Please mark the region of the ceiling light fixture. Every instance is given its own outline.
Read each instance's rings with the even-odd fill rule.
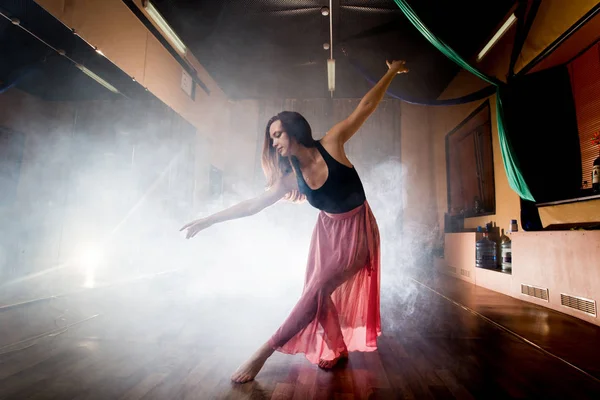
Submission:
[[[323,49],[325,50],[329,50],[330,46],[330,44],[326,42],[326,43],[323,44]]]
[[[165,36],[171,43],[181,54],[185,55],[187,50],[186,46],[158,11],[152,4],[150,1],[145,1],[144,8],[153,21],[154,21]]]
[[[479,53],[477,57],[477,62],[481,61],[486,54],[497,42],[506,32],[513,24],[517,19],[514,13],[510,15],[510,16]]]
[[[328,59],[327,62],[328,82],[328,88],[331,93],[332,97],[333,96],[333,92],[335,89],[335,60],[333,59]]]
[[[330,10],[329,7],[325,6],[324,5],[321,9],[321,14],[324,16],[328,16],[330,14]]]
[[[329,5],[330,39],[330,47],[329,45],[330,53],[330,57],[327,61],[327,66],[328,86],[332,99],[333,97],[333,93],[335,90],[335,61],[333,57],[333,30],[332,21],[333,23],[332,14],[332,0],[329,0]]]
[[[116,88],[106,81],[84,66],[80,64],[76,64],[76,67],[79,69],[88,76],[109,90],[114,93],[121,93]]]

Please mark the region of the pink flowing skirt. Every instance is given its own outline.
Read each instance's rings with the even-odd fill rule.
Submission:
[[[309,361],[316,364],[320,359],[329,360],[339,357],[343,351],[374,351],[377,347],[377,338],[381,333],[380,310],[380,243],[378,227],[374,216],[366,200],[364,204],[346,213],[336,214],[320,213],[312,236],[304,286],[301,297],[283,324],[270,339],[269,343],[274,350],[289,354],[304,353]]]

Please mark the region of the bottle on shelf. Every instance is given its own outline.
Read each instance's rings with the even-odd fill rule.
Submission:
[[[489,239],[489,234],[487,230],[485,231],[479,227],[477,229],[478,232],[483,232],[483,237],[476,242],[476,267],[482,268],[495,269],[497,268],[497,246],[495,242]]]
[[[501,266],[502,270],[508,272],[512,271],[512,258],[511,241],[510,239],[503,230],[502,233],[500,249],[501,247]]]
[[[597,147],[599,151],[599,155],[594,161],[592,167],[592,190],[594,194],[600,193],[600,131],[596,131],[598,132],[593,133],[592,140],[592,145]]]
[[[595,160],[593,164],[592,175],[592,189],[594,194],[599,194],[600,192],[600,156],[595,159]]]

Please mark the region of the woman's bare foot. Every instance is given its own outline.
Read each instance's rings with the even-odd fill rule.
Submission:
[[[268,358],[273,354],[274,350],[270,347],[268,343],[266,343],[254,353],[250,359],[240,366],[232,376],[231,380],[236,383],[245,383],[254,379],[261,369]]]
[[[321,359],[319,362],[318,366],[321,368],[326,369],[330,369],[334,367],[337,363],[348,358],[348,352],[346,351],[341,353],[339,357],[335,358],[332,360],[325,360]]]

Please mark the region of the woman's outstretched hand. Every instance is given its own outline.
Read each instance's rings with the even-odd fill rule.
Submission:
[[[398,74],[406,73],[410,70],[406,67],[404,60],[390,62],[386,60],[386,63],[389,69],[389,70],[394,71]]]
[[[213,222],[208,218],[204,218],[195,220],[183,226],[180,231],[187,229],[186,239],[189,239],[195,236],[199,232],[213,225]]]

